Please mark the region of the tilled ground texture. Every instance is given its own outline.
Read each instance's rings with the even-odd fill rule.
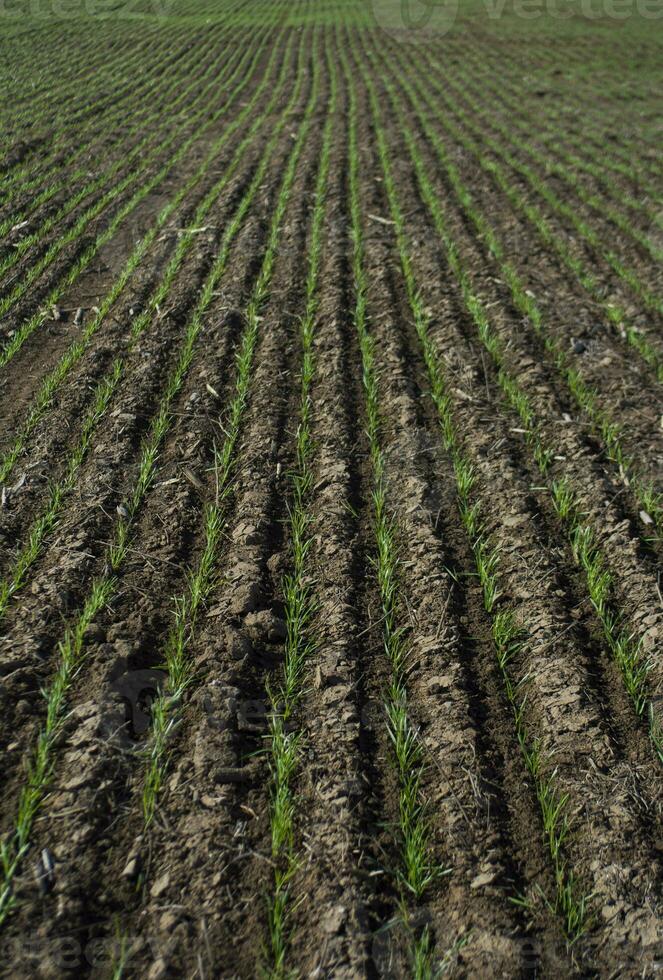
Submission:
[[[413,12],[385,2],[198,2],[52,11],[20,3],[3,8],[0,175],[0,716],[0,968],[7,977],[417,977],[658,977],[663,969],[663,497],[663,214],[660,10],[635,8],[623,17],[570,5],[561,18],[482,3]]]

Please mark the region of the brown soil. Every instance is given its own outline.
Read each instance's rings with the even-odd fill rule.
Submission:
[[[110,602],[86,629],[83,661],[66,696],[66,716],[52,748],[53,768],[12,887],[17,904],[1,927],[3,976],[254,977],[270,971],[268,902],[275,886],[270,821],[273,780],[267,752],[269,702],[282,668],[287,627],[283,583],[293,564],[290,522],[300,405],[301,337],[317,179],[333,64],[338,88],[325,198],[311,394],[312,474],[307,574],[315,597],[314,646],[294,724],[301,733],[300,761],[294,777],[296,870],[290,886],[286,968],[301,977],[398,978],[412,975],[409,940],[427,926],[437,967],[459,977],[655,977],[663,964],[663,778],[646,717],[637,715],[519,418],[507,405],[419,187],[402,130],[379,75],[374,80],[417,287],[425,306],[463,450],[478,476],[473,493],[499,557],[500,608],[513,611],[524,638],[508,669],[524,698],[523,720],[541,748],[543,773],[566,800],[565,866],[588,901],[586,928],[574,941],[566,934],[536,788],[526,766],[500,671],[470,543],[461,523],[452,456],[445,446],[406,289],[367,90],[351,51],[358,123],[360,207],[368,282],[368,325],[375,342],[387,498],[399,551],[400,626],[408,641],[408,714],[426,753],[421,781],[431,853],[443,871],[418,902],[399,893],[399,788],[383,703],[392,673],[384,646],[373,515],[373,482],[361,354],[354,318],[348,131],[351,100],[333,27],[320,29],[317,43],[309,23],[281,34],[270,78],[246,127],[266,109],[288,49],[284,94],[264,119],[174,277],[165,303],[132,347],[130,325],[164,276],[180,234],[233,159],[242,131],[228,143],[171,216],[29,435],[4,489],[0,514],[0,576],[7,581],[75,447],[95,389],[121,354],[124,371],[53,524],[0,623],[0,743],[3,753],[0,832],[11,840],[26,766],[39,736],[65,630],[108,569],[108,545],[138,477],[140,454],[226,231],[240,209],[293,88],[300,42],[307,74],[231,247],[228,265],[207,309]],[[609,182],[576,174],[580,187],[605,199],[656,245],[656,207],[628,210],[619,199],[656,180],[657,150],[647,138],[655,119],[645,82],[657,76],[653,38],[629,54],[607,27],[597,48],[588,28],[561,45],[501,37],[468,15],[445,46],[422,49],[395,32],[356,29],[395,83],[461,262],[505,352],[505,365],[530,402],[545,440],[556,447],[551,476],[570,479],[614,581],[610,599],[643,646],[652,711],[663,714],[661,536],[572,394],[552,354],[516,309],[502,268],[474,226],[398,82],[401,60],[416,83],[452,80],[483,101],[493,124],[509,123],[498,90],[480,92],[497,65],[510,99],[528,78],[519,113],[533,125],[529,142],[554,165],[579,150],[579,105],[587,105],[588,160],[601,163],[594,140],[634,151],[633,176],[611,168]],[[444,126],[444,116],[476,140],[464,113],[565,200],[651,293],[661,295],[661,273],[649,252],[574,195],[572,183],[550,174],[457,98],[458,111],[430,120],[477,208],[496,230],[506,259],[538,302],[547,332],[566,350],[603,410],[619,422],[623,452],[657,492],[662,489],[663,436],[661,384],[533,227]],[[130,94],[122,69],[123,50],[144,68],[163,46],[162,97],[169,72],[189,86],[214,62],[238,58],[231,31],[206,32],[192,21],[181,39],[155,30],[136,40],[124,24],[106,44],[107,73],[45,128],[53,76],[72,84],[97,76],[94,36],[62,26],[39,44],[53,59],[31,101],[17,97],[35,39],[26,33],[15,40],[16,105],[7,115],[6,173],[63,180],[63,188],[31,216],[27,234],[57,212],[97,171],[129,153],[145,132],[106,132],[104,121]],[[328,44],[312,119],[297,165],[263,307],[212,593],[193,628],[188,654],[196,667],[169,743],[168,768],[153,822],[145,828],[141,805],[151,728],[150,699],[167,681],[162,654],[175,609],[203,552],[205,510],[215,499],[214,451],[225,437],[247,307],[270,242],[270,228],[293,146],[312,93],[311,51],[323,38]],[[61,296],[59,319],[46,318],[0,373],[0,452],[9,449],[33,407],[35,394],[117,280],[132,249],[256,90],[272,53],[268,43],[238,103],[200,136]],[[619,301],[659,352],[661,320],[516,172],[486,149],[594,275],[605,295]],[[0,324],[3,343],[35,312],[132,193],[126,190],[53,259]],[[102,189],[77,204],[0,282],[1,300],[100,197]],[[154,145],[185,122],[203,87],[200,81],[173,121],[165,112],[153,129]],[[15,201],[0,202],[0,221],[30,204],[20,185]],[[72,134],[86,121],[86,146],[71,166]],[[626,98],[640,105],[642,132],[620,113]],[[229,95],[222,85],[211,94],[202,125]],[[237,48],[253,50],[256,31],[245,23]],[[142,181],[161,168],[177,147],[155,156]],[[119,974],[117,934],[126,937],[127,962]],[[1,245],[0,261],[21,238],[18,229]],[[549,130],[566,125],[567,142],[555,145]],[[58,43],[73,46],[64,71]],[[608,85],[607,64],[624,78]]]

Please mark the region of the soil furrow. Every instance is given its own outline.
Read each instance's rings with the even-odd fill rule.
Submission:
[[[535,974],[543,947],[551,958],[546,967],[565,963],[561,939],[540,914],[536,927],[509,902],[547,879],[540,869],[545,863],[544,849],[531,848],[532,829],[536,827],[537,812],[518,785],[519,775],[506,760],[517,754],[517,743],[510,731],[495,671],[479,665],[481,655],[490,656],[486,626],[475,597],[461,602],[457,584],[470,575],[471,557],[443,517],[455,504],[452,484],[444,473],[437,434],[424,398],[426,384],[406,327],[411,315],[400,294],[389,233],[376,227],[367,239],[367,258],[375,299],[374,316],[385,388],[384,419],[388,435],[387,456],[389,491],[404,544],[403,575],[407,588],[412,649],[408,674],[409,704],[426,747],[428,770],[425,784],[434,802],[432,819],[451,870],[431,908],[438,958],[455,953],[464,967],[477,976],[498,956],[498,970],[509,975]],[[366,187],[365,212],[383,215],[387,209],[377,181]],[[514,825],[499,801],[515,794],[520,798],[522,825]],[[366,159],[364,171],[374,175],[378,161]],[[500,732],[500,747],[495,746],[495,732]],[[362,145],[372,145],[367,131]]]
[[[132,290],[129,308],[119,307],[86,352],[58,402],[56,411],[51,410],[37,434],[38,441],[26,447],[31,468],[39,464],[41,459],[60,458],[67,445],[68,433],[76,426],[81,398],[90,397],[86,389],[90,380],[98,378],[102,370],[107,369],[113,350],[125,348],[127,373],[131,378],[131,363],[136,361],[144,367],[148,364],[140,337],[135,335],[136,322],[145,309],[150,310],[153,302],[146,304],[152,292],[149,286],[158,287],[158,276],[179,236],[172,233],[164,236],[161,263],[153,256],[149,269],[156,275],[145,283],[140,292]],[[215,174],[221,173],[225,208],[219,212],[213,208],[204,219],[209,222],[202,235],[200,228],[191,240],[192,251],[186,256],[172,288],[162,299],[158,314],[146,322],[148,331],[162,328],[162,323],[168,320],[171,330],[179,329],[181,311],[205,267],[205,252],[209,257],[219,242],[224,223],[250,182],[260,157],[261,145],[260,136],[248,150],[246,161],[236,155],[216,161]],[[3,533],[8,543],[19,541],[21,527],[41,502],[41,494],[34,494],[36,477],[32,471],[4,515]],[[206,187],[212,180],[212,173],[205,175],[200,194],[202,200],[214,200],[214,186]],[[224,175],[237,158],[244,169],[240,176],[227,181]],[[188,207],[180,219],[183,226],[187,225],[196,196],[190,195]],[[53,427],[53,420],[58,419],[61,424]],[[54,477],[51,467],[49,477]]]
[[[5,139],[0,154],[0,709],[0,922],[3,975],[21,978],[306,978],[569,977],[655,980],[663,962],[663,598],[663,342],[659,35],[653,14],[635,2],[623,17],[585,1],[571,9],[474,0],[458,5],[264,0],[75,0],[5,0],[0,65]]]
[[[91,798],[89,811],[98,814],[95,831],[103,835],[100,841],[97,860],[102,860],[119,875],[126,862],[126,850],[140,824],[136,822],[136,797],[140,795],[140,774],[142,767],[140,756],[128,757],[119,767],[119,772],[109,786],[104,777],[105,769],[118,768],[114,757],[122,747],[111,743],[98,756],[99,744],[89,749],[90,762],[84,767],[92,776],[89,790],[81,792]],[[247,515],[252,493],[255,501],[264,502],[264,495],[258,491],[260,481],[266,482],[271,507],[277,510],[258,521],[261,535],[265,524],[265,533],[270,537],[280,534],[279,527],[283,516],[279,499],[278,486],[274,485],[274,443],[282,444],[285,436],[284,426],[287,402],[283,403],[281,411],[274,416],[275,429],[269,439],[264,432],[265,418],[270,406],[274,404],[274,390],[256,378],[256,404],[245,440],[247,458],[242,465],[239,478],[240,485],[247,488],[241,491],[239,504],[243,515]],[[158,567],[153,574],[154,583],[158,588],[150,588],[150,578],[137,577],[135,587],[138,591],[139,622],[136,622],[136,600],[132,601],[131,581],[127,586],[129,590],[113,618],[113,637],[119,631],[125,636],[131,636],[138,625],[142,640],[141,650],[126,653],[115,651],[114,662],[121,664],[125,662],[132,672],[148,671],[159,643],[158,636],[163,627],[158,611],[167,608],[166,592],[168,581],[162,582]],[[301,221],[289,226],[283,246],[283,266],[276,277],[285,284],[274,288],[273,295],[264,315],[266,320],[279,316],[283,318],[283,330],[289,330],[292,324],[289,314],[283,317],[282,310],[298,304],[294,273],[303,254],[304,242]],[[188,413],[178,427],[184,430],[179,437],[174,432],[175,458],[183,456],[188,463],[190,454],[183,447],[192,447],[193,453],[190,469],[198,474],[205,487],[199,493],[214,494],[214,475],[208,471],[213,442],[219,438],[219,425],[212,420],[200,431]],[[89,869],[89,883],[77,874],[75,879],[62,882],[60,903],[68,906],[70,915],[87,920],[94,937],[95,931],[94,909],[104,909],[110,897],[91,883],[96,880],[96,861],[91,854]],[[270,332],[261,343],[258,371],[268,381],[273,380],[275,367],[287,355],[288,345],[283,343],[283,335],[273,336]],[[202,667],[209,662],[212,678],[209,683],[212,697],[216,695],[214,675],[220,666],[209,660],[211,640],[218,645],[219,605],[214,613],[212,609],[210,623],[200,638],[201,648],[207,652],[196,662]],[[188,552],[190,562],[195,554],[195,546],[192,550],[184,528],[180,531],[177,525],[182,519],[173,514],[175,524],[171,520],[169,537],[180,538],[179,551],[171,552],[172,541],[164,552],[165,559],[177,567],[184,552]],[[205,366],[206,382],[218,393],[222,392],[229,365],[228,361],[219,360]],[[146,860],[158,863],[161,846],[176,847],[176,841],[170,841],[169,836],[163,841],[159,809],[154,839],[150,839],[149,853],[155,856],[149,859],[147,849],[144,854]],[[200,743],[201,734],[196,726],[191,736],[194,742],[184,744],[182,765],[178,766],[172,779],[174,788],[182,771],[192,765],[187,753]],[[310,163],[300,175],[293,194],[295,198],[306,203],[310,194]],[[242,284],[237,276],[229,272],[232,294],[232,307],[236,311],[241,302],[240,297],[246,294],[246,282]],[[241,545],[244,525],[240,523],[229,547],[229,559],[239,552],[238,565],[242,565]],[[76,769],[81,767],[80,749],[78,745],[70,750],[64,764],[68,770],[69,762]],[[158,532],[165,505],[161,502],[148,525],[153,535]],[[80,827],[80,817],[73,816],[74,840],[89,835],[90,827]],[[109,825],[106,816],[117,808],[123,816],[126,810],[129,819],[123,817],[118,827],[115,819]],[[106,703],[106,727],[113,727],[111,719],[118,716],[117,708]],[[203,688],[193,700],[196,709],[205,701]],[[93,723],[100,724],[100,709],[95,704]],[[275,372],[277,380],[290,370],[284,362],[282,371]],[[274,180],[272,178],[264,207],[268,207],[267,202],[273,193]],[[67,820],[68,802],[60,801],[63,811],[63,819]],[[236,322],[237,312],[227,318],[226,328]],[[136,540],[136,552],[140,555],[142,538],[140,533]],[[156,887],[154,877],[150,876],[147,882],[147,889]],[[199,749],[194,750],[194,762],[197,767],[200,762]],[[115,647],[126,648],[126,640],[115,640]],[[88,680],[91,692],[95,689],[94,676]],[[112,809],[103,804],[103,799],[112,800]],[[210,722],[213,728],[218,724],[219,718],[213,717]],[[266,464],[267,470],[258,480],[257,475]],[[99,792],[102,792],[102,805],[98,810]],[[68,858],[63,854],[61,860],[66,868]],[[110,684],[111,698],[118,696]],[[226,295],[220,301],[222,305],[231,297]],[[187,522],[190,526],[195,519],[193,514]],[[198,390],[202,382],[198,380],[194,384]],[[207,458],[207,465],[200,458],[201,454]],[[246,254],[246,248],[240,249],[238,254]],[[58,819],[57,807],[56,813],[51,815],[52,819]],[[106,663],[104,673],[110,677]],[[201,510],[196,507],[199,521]],[[88,905],[93,897],[92,910]],[[278,174],[278,162],[274,162]],[[260,559],[264,564],[266,555]],[[115,867],[119,860],[121,867]],[[104,685],[109,689],[107,680]]]

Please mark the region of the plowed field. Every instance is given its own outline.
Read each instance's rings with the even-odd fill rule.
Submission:
[[[535,19],[476,0],[418,28],[390,3],[224,0],[47,9],[20,0],[0,15],[0,752],[0,963],[6,977],[218,978],[657,977],[663,969],[663,496],[663,152],[660,98],[663,64],[660,10],[624,16],[572,3]]]

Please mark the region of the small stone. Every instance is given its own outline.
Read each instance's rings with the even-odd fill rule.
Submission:
[[[585,352],[587,348],[585,342],[579,339],[575,339],[573,342],[573,351],[577,354],[581,354]]]
[[[506,515],[502,520],[503,525],[506,527],[512,528],[520,526],[526,523],[529,519],[528,515],[521,513],[514,513],[516,514]]]
[[[172,932],[178,921],[177,915],[172,911],[166,911],[160,919],[160,927],[163,932],[168,933]]]
[[[220,800],[218,797],[212,796],[208,794],[202,794],[200,798],[202,805],[209,809],[213,809],[219,804]]]
[[[122,871],[121,876],[128,879],[133,879],[137,877],[140,865],[138,857],[136,856],[130,858]]]
[[[429,679],[427,683],[427,689],[432,694],[436,694],[451,688],[451,679],[445,675],[437,675]]]
[[[51,891],[55,883],[55,862],[52,854],[48,848],[44,848],[41,852],[39,860],[36,869],[36,875],[38,884],[41,892],[45,894]]]
[[[161,980],[166,975],[168,967],[167,962],[163,957],[159,957],[153,964],[150,969],[147,976],[149,980]]]
[[[80,771],[65,783],[64,783],[62,788],[66,790],[75,790],[81,788],[87,784],[90,777],[88,772]]]
[[[331,935],[339,933],[343,926],[346,916],[346,910],[344,906],[339,905],[332,908],[325,916],[321,924],[324,932]]]
[[[170,883],[170,876],[167,871],[156,880],[151,889],[151,896],[154,898],[160,898],[167,890]]]
[[[661,941],[661,937],[659,923],[649,920],[650,921],[643,922],[639,928],[639,940],[643,946],[655,946]]]
[[[496,876],[494,872],[485,872],[475,877],[469,887],[474,890],[488,885],[492,883]]]

